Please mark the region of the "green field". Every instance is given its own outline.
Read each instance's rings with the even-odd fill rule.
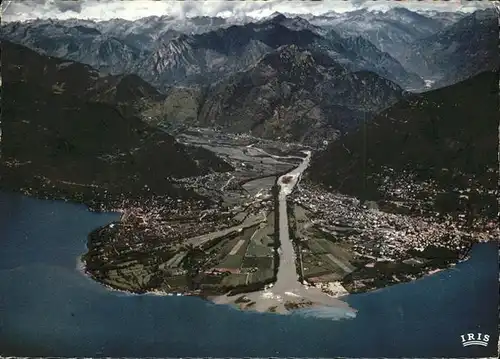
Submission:
[[[262,269],[254,273],[251,273],[249,279],[248,283],[257,283],[262,282],[273,279],[274,277],[274,272],[272,268],[268,268],[266,269]]]
[[[243,268],[258,268],[259,272],[267,273],[266,270],[273,270],[274,256],[274,212],[269,212],[266,225],[258,228],[248,246],[243,262]],[[268,278],[268,275],[264,273],[264,277]],[[258,273],[253,273],[254,277]]]
[[[246,254],[247,257],[260,257],[273,256],[274,238],[274,212],[270,212],[267,217],[267,221],[264,227],[258,229],[254,236],[249,244]]]
[[[229,242],[236,243],[239,236],[238,233],[233,233],[221,239],[219,239],[218,243],[217,243],[209,248],[209,249],[205,252],[209,254],[212,253],[216,253],[221,256],[223,256],[227,255],[230,251],[232,247],[231,243]]]
[[[274,239],[267,234],[267,228],[261,230],[255,235],[254,239],[249,244],[246,254],[247,257],[261,257],[272,256],[273,254]]]
[[[251,275],[242,273],[243,274],[231,274],[225,277],[224,278],[221,283],[224,286],[228,286],[232,287],[240,285],[244,285],[247,284],[247,278]]]
[[[272,268],[273,266],[273,257],[266,256],[268,257],[244,257],[242,268],[252,268],[256,267],[260,269]]]
[[[258,226],[254,226],[246,229],[238,236],[232,240],[227,243],[223,250],[226,257],[216,266],[223,268],[235,268],[233,269],[241,268],[246,251],[251,238]],[[234,253],[235,249],[237,251]]]
[[[304,277],[308,278],[321,275],[332,274],[334,278],[342,278],[356,268],[349,262],[353,257],[349,252],[338,244],[333,243],[323,238],[312,238],[302,245],[307,248],[311,251],[303,254]]]
[[[172,288],[183,288],[187,287],[188,283],[187,284],[187,279],[185,275],[182,275],[178,276],[174,276],[166,278],[165,279],[164,281],[166,285],[170,286]]]
[[[224,277],[223,275],[208,275],[204,277],[202,282],[206,285],[219,285],[223,281]]]
[[[232,273],[220,277],[220,283],[216,283],[219,279],[213,278],[207,279],[205,284],[233,287],[272,280],[274,276],[274,247],[274,212],[270,212],[267,217],[267,223],[255,226],[245,229],[233,238],[222,242],[210,249],[210,253],[215,257],[213,267],[218,268],[241,269],[244,273]],[[248,272],[252,268],[257,268],[256,272]]]

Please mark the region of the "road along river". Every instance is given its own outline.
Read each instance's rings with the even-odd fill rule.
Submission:
[[[299,282],[295,262],[296,256],[292,242],[290,238],[287,211],[287,196],[292,193],[294,188],[300,180],[303,172],[308,167],[311,156],[311,151],[305,151],[306,157],[298,167],[286,174],[280,177],[277,182],[280,187],[278,202],[279,204],[279,239],[280,243],[279,252],[280,261],[277,274],[277,279],[272,287],[256,292],[248,293],[244,295],[250,302],[256,303],[247,309],[262,312],[273,311],[279,313],[286,314],[295,309],[317,307],[334,307],[345,310],[344,316],[351,317],[355,317],[355,310],[349,307],[347,303],[330,296],[323,292],[318,288],[304,285]],[[233,303],[244,294],[242,294],[230,297],[226,295],[215,298],[214,302],[222,304],[228,304]]]

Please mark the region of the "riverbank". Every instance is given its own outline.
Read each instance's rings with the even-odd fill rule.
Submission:
[[[230,241],[239,231],[222,234],[219,239],[215,237],[204,245],[203,254],[198,247],[197,241],[181,241],[177,250],[172,243],[166,246],[159,243],[144,249],[131,251],[126,248],[132,244],[122,238],[126,225],[122,222],[127,218],[125,214],[120,222],[112,223],[97,229],[89,235],[86,254],[82,256],[85,266],[85,272],[95,280],[109,287],[132,293],[182,293],[186,295],[198,296],[221,304],[233,304],[241,309],[280,313],[284,314],[297,309],[320,305],[349,309],[346,304],[327,294],[319,287],[303,285],[299,283],[295,265],[296,257],[289,236],[289,226],[287,220],[287,207],[286,196],[300,179],[300,175],[307,166],[312,152],[305,152],[306,156],[298,167],[278,178],[273,191],[275,214],[268,219],[274,223],[274,229],[270,232],[273,243],[274,270],[271,277],[243,284],[231,285],[224,284],[224,276],[203,278],[202,272],[206,272],[209,266],[200,263],[207,250],[226,238]],[[220,285],[206,285],[218,277]],[[177,266],[172,261],[180,262],[174,272],[166,269]],[[186,247],[186,242],[193,242],[194,247]],[[223,249],[213,252],[218,256]],[[231,253],[239,250],[235,246]],[[144,247],[143,240],[138,247]],[[245,226],[240,222],[243,231]],[[120,257],[115,256],[120,253]]]
[[[282,314],[288,314],[294,311],[306,308],[323,307],[333,307],[345,310],[351,317],[355,317],[356,311],[347,304],[327,294],[320,288],[313,286],[306,286],[299,282],[299,277],[296,267],[296,253],[290,237],[290,231],[288,221],[287,198],[299,181],[302,173],[308,166],[311,155],[311,151],[304,151],[306,156],[298,167],[278,178],[277,183],[280,189],[275,195],[275,202],[277,206],[277,213],[279,233],[278,243],[279,247],[274,249],[279,253],[279,266],[277,270],[275,283],[258,292],[244,293],[236,298],[225,295],[213,298],[214,302],[220,304],[232,304],[243,310],[262,312],[270,312]]]

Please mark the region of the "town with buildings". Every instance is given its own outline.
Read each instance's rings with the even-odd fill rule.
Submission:
[[[211,129],[210,136],[198,129],[183,138],[212,149],[233,165],[234,171],[177,180],[179,184],[210,200],[184,200],[153,197],[142,203],[125,203],[114,211],[121,212],[121,220],[93,232],[89,239],[89,251],[84,257],[89,275],[114,288],[136,292],[154,291],[198,295],[206,297],[228,293],[245,293],[266,288],[276,280],[280,248],[277,224],[277,178],[295,167],[301,160],[299,145],[283,152],[279,143],[267,142],[263,145],[248,136],[222,134]],[[302,284],[316,286],[326,292],[336,295],[366,291],[415,279],[465,259],[472,243],[489,240],[499,233],[495,224],[479,220],[471,227],[465,214],[441,216],[437,213],[426,211],[425,199],[419,199],[418,194],[425,190],[435,194],[433,183],[417,183],[402,175],[402,180],[386,185],[385,190],[398,200],[384,202],[366,201],[327,190],[305,178],[298,183],[288,199],[289,232],[294,244],[297,278]],[[294,177],[284,176],[282,182],[287,183]]]

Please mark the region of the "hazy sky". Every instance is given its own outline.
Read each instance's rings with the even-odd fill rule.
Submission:
[[[422,10],[457,11],[470,11],[479,7],[490,6],[487,1],[451,0],[447,1],[417,0],[405,0],[401,1],[391,0],[325,0],[321,1],[277,0],[186,0],[182,1],[174,0],[24,0],[16,0],[10,1],[4,0],[2,4],[2,21],[26,20],[37,18],[52,18],[57,19],[80,18],[105,20],[113,18],[122,18],[131,20],[152,15],[168,15],[182,17],[187,17],[203,15],[228,17],[233,16],[247,16],[258,17],[267,16],[276,11],[280,12],[300,14],[307,13],[318,14],[330,11],[342,12],[355,10],[364,7],[383,10],[393,6],[405,6],[413,10],[423,9]]]

